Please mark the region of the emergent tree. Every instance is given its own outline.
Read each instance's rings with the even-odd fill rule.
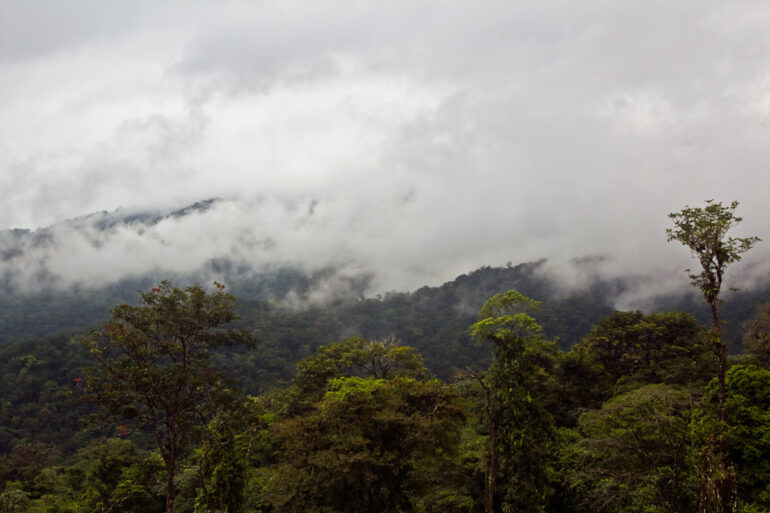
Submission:
[[[666,230],[668,241],[677,240],[689,248],[701,265],[701,271],[697,273],[688,270],[692,284],[698,288],[711,308],[713,319],[714,350],[717,364],[719,418],[721,425],[719,436],[719,472],[724,478],[715,479],[714,495],[718,496],[720,504],[718,511],[729,511],[733,509],[728,503],[733,503],[735,494],[729,490],[733,485],[728,477],[724,434],[726,419],[726,392],[725,385],[726,363],[726,345],[721,336],[719,297],[726,269],[731,263],[739,261],[742,255],[754,246],[760,239],[756,237],[747,237],[743,238],[727,237],[727,231],[743,220],[734,213],[739,203],[735,201],[726,206],[708,199],[704,208],[687,206],[679,212],[668,214],[676,226]]]
[[[527,312],[539,309],[540,303],[524,296],[514,289],[491,297],[480,310],[478,322],[473,325],[472,334],[476,339],[492,342],[493,362],[484,377],[474,372],[473,377],[480,383],[485,392],[487,421],[489,430],[485,491],[486,513],[493,513],[501,508],[535,512],[544,511],[552,490],[549,473],[557,440],[553,410],[558,392],[555,371],[561,359],[561,354],[554,343],[544,339],[541,334],[542,329]]]

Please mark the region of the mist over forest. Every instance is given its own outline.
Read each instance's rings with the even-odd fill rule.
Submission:
[[[770,508],[770,6],[764,3],[622,2],[79,2],[0,2],[0,511],[8,513],[766,513]]]
[[[26,240],[22,255],[4,233],[2,273],[20,289],[46,284],[98,286],[150,272],[188,273],[223,258],[258,272],[281,266],[309,273],[333,267],[348,276],[371,275],[368,294],[435,286],[480,266],[547,260],[565,283],[579,285],[592,278],[571,268],[573,258],[605,257],[594,273],[611,278],[633,275],[648,280],[641,297],[682,286],[679,273],[691,265],[687,249],[665,244],[666,215],[688,204],[739,199],[743,234],[768,235],[768,119],[767,10],[763,5],[690,7],[681,2],[662,13],[645,4],[570,6],[441,4],[377,5],[294,4],[222,5],[213,15],[205,3],[180,6],[50,4],[46,7],[14,3],[2,7],[0,69],[6,78],[0,91],[0,167],[3,205],[0,230],[28,229],[49,242]],[[759,246],[730,273],[736,287],[749,288],[770,274],[768,248]],[[95,214],[121,218],[164,216],[152,225],[106,222]],[[212,197],[218,200],[183,217],[163,217]]]

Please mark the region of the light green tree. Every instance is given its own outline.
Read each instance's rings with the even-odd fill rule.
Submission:
[[[485,391],[487,424],[489,430],[485,494],[486,512],[492,513],[498,510],[498,505],[518,511],[544,511],[552,491],[552,465],[555,459],[558,440],[554,413],[558,395],[557,371],[562,356],[555,344],[544,339],[541,334],[542,329],[528,312],[539,309],[540,303],[524,296],[514,289],[491,297],[480,310],[478,322],[471,328],[474,338],[492,343],[493,362],[484,375],[475,372],[474,376]]]
[[[0,495],[0,510],[4,513],[21,513],[27,511],[29,502],[28,494],[23,491],[20,481],[9,481],[5,483],[5,489]]]
[[[311,408],[313,404],[322,398],[325,393],[327,383],[333,379],[346,376],[361,375],[378,379],[388,379],[397,376],[406,376],[418,379],[424,378],[427,373],[422,357],[415,348],[402,345],[394,338],[369,341],[363,338],[354,336],[339,342],[334,342],[320,347],[316,354],[301,359],[296,366],[297,372],[292,384],[284,394],[284,407],[288,415],[299,413]]]

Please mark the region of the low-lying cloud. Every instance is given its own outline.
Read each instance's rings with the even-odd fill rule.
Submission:
[[[648,277],[618,302],[631,305],[654,293],[688,285],[683,269],[695,265],[685,248],[665,243],[666,214],[709,198],[741,201],[738,235],[753,234],[770,241],[770,62],[770,8],[764,5],[622,4],[345,4],[224,4],[212,14],[209,4],[57,4],[54,20],[40,3],[0,5],[0,175],[3,205],[0,228],[46,228],[47,243],[27,241],[19,254],[8,241],[0,243],[8,256],[0,269],[18,283],[100,285],[132,275],[193,272],[222,257],[257,271],[287,266],[310,272],[332,267],[347,269],[336,281],[367,275],[370,294],[437,284],[482,265],[548,259],[550,271],[575,287],[593,278],[569,263],[574,256],[607,255],[595,275]],[[209,209],[147,225],[122,223],[105,230],[61,221],[99,211],[164,213],[212,197],[220,198]],[[759,244],[730,274],[743,288],[768,279],[768,242]]]

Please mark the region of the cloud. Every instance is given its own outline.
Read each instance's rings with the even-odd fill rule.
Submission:
[[[552,271],[565,278],[576,275],[570,259],[588,255],[609,256],[595,272],[607,276],[659,276],[661,280],[639,280],[638,297],[674,286],[672,275],[691,265],[686,249],[665,243],[666,214],[709,198],[741,201],[742,231],[770,241],[767,206],[770,199],[768,97],[770,8],[759,3],[731,6],[672,3],[665,10],[643,3],[539,4],[461,4],[225,3],[213,13],[207,3],[171,4],[55,4],[52,12],[40,5],[0,4],[0,111],[1,228],[51,226],[52,246],[26,248],[17,276],[39,277],[44,268],[64,283],[98,284],[147,271],[184,272],[225,257],[261,270],[287,264],[311,272],[343,264],[353,274],[371,276],[369,293],[437,284],[482,265],[550,259]],[[105,233],[59,222],[97,211],[166,212],[211,197],[223,198],[209,210],[144,228],[123,225]],[[734,269],[745,283],[767,277],[768,250],[762,242]]]

